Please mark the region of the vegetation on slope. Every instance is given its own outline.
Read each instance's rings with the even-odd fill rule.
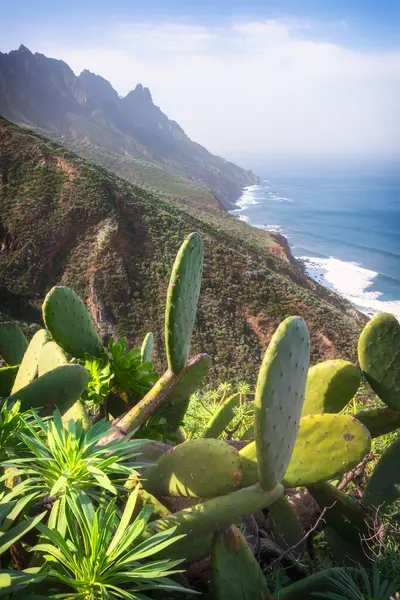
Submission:
[[[269,252],[278,243],[267,233],[250,227],[220,212],[212,214],[188,209],[155,196],[76,156],[39,135],[24,130],[2,119],[0,123],[0,294],[2,310],[29,321],[41,318],[37,309],[43,296],[52,285],[59,283],[72,287],[88,304],[101,333],[105,338],[127,336],[131,344],[136,344],[150,327],[155,333],[156,366],[160,371],[163,367],[160,350],[162,344],[164,307],[163,300],[173,259],[180,242],[190,231],[197,230],[203,235],[206,259],[199,307],[193,340],[194,352],[208,351],[214,358],[212,380],[245,380],[252,384],[265,347],[278,323],[289,315],[298,314],[305,318],[310,328],[314,361],[340,356],[354,358],[356,340],[364,319],[347,303],[313,281],[295,266]]]

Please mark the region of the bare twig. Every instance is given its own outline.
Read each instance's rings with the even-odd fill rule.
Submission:
[[[343,479],[341,483],[337,486],[339,490],[344,490],[348,485],[357,475],[357,470],[365,468],[366,464],[371,461],[375,458],[374,454],[368,454],[353,470],[345,474]]]
[[[287,555],[291,553],[305,541],[306,541],[311,534],[316,530],[322,520],[325,524],[326,522],[324,518],[325,513],[335,505],[336,501],[329,507],[324,507],[316,522],[313,527],[309,529],[303,537],[294,545],[285,550],[281,554],[276,560],[272,562],[272,565],[280,561]]]

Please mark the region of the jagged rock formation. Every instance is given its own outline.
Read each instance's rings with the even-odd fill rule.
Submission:
[[[5,54],[0,52],[0,114],[8,119],[34,126],[60,135],[63,143],[81,142],[124,157],[141,158],[154,165],[143,181],[151,186],[154,182],[154,171],[159,174],[159,166],[186,179],[190,187],[190,182],[205,185],[213,194],[215,206],[231,207],[240,194],[243,187],[257,182],[257,178],[253,173],[208,152],[205,148],[191,140],[177,123],[171,120],[154,104],[149,89],[139,84],[122,99],[107,80],[86,70],[77,77],[65,62],[49,58],[39,53],[34,54],[22,44],[18,50]],[[139,162],[135,170],[143,171]]]

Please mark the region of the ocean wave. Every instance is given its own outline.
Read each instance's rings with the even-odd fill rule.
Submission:
[[[242,211],[251,206],[257,205],[259,204],[258,200],[254,196],[254,192],[261,187],[258,185],[252,185],[244,188],[242,195],[238,200],[236,204],[239,208],[231,212]]]
[[[373,291],[369,290],[373,284],[376,277],[378,277],[379,273],[363,268],[357,263],[342,261],[333,257],[325,258],[321,258],[305,256],[301,256],[296,257],[304,261],[307,274],[319,283],[344,297],[357,307],[360,311],[369,316],[384,312],[391,313],[400,319],[400,301],[394,301],[382,299],[383,294],[378,291]]]
[[[282,232],[282,228],[277,224],[263,224],[265,225],[257,224],[253,224],[253,226],[264,230],[267,231],[269,231]]]
[[[249,223],[250,222],[250,218],[248,216],[244,215],[239,215],[238,217],[238,221],[239,220],[243,222]]]
[[[267,192],[267,199],[279,203],[285,203],[285,202],[289,203],[293,203],[293,200],[287,197],[281,196],[279,193],[275,192]]]

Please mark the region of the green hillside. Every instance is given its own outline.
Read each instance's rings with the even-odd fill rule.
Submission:
[[[150,329],[154,332],[158,369],[164,368],[163,336],[164,298],[173,259],[182,239],[190,232],[197,230],[203,235],[206,259],[192,352],[207,351],[213,358],[212,380],[236,379],[254,382],[263,350],[280,321],[290,315],[298,314],[307,320],[311,334],[313,361],[335,357],[354,358],[357,336],[365,319],[346,302],[308,278],[296,265],[276,256],[273,252],[286,256],[278,238],[240,222],[220,210],[204,211],[151,193],[75,155],[45,138],[0,119],[0,310],[28,322],[40,319],[39,306],[47,290],[57,282],[72,287],[86,302],[103,337],[127,335],[131,342],[139,343],[144,333]]]

